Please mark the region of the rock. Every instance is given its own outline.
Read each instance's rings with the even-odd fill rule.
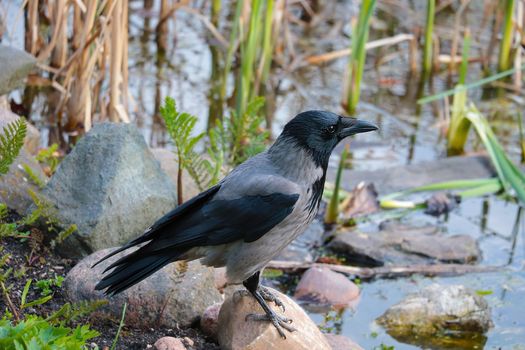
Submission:
[[[119,320],[124,302],[128,303],[126,315],[126,324],[138,327],[153,327],[164,326],[170,328],[175,328],[179,326],[188,326],[197,321],[207,307],[221,301],[221,296],[214,287],[213,274],[213,269],[202,266],[198,261],[188,262],[178,262],[170,264],[136,285],[113,297],[105,297],[101,291],[94,291],[95,284],[102,278],[102,272],[111,262],[123,256],[125,252],[120,253],[93,268],[90,267],[113,249],[105,249],[94,253],[83,259],[66,275],[64,286],[67,297],[71,302],[77,302],[89,300],[108,299],[109,303],[101,308],[98,317]]]
[[[325,334],[325,336],[332,350],[363,350],[363,348],[346,336],[334,334]]]
[[[346,306],[356,303],[359,297],[360,292],[358,287],[344,275],[325,268],[312,267],[305,272],[295,290],[294,298],[299,300],[321,304],[327,304],[335,306]]]
[[[448,262],[468,263],[477,261],[480,256],[480,252],[476,242],[472,237],[465,235],[457,235],[449,236],[438,235],[434,236],[428,236],[414,237],[409,240],[404,240],[401,245],[401,249],[408,252],[425,256],[441,261]]]
[[[24,80],[32,69],[34,68],[37,62],[33,56],[22,50],[20,50],[10,46],[0,45],[0,62],[3,62],[0,66],[0,95],[6,94],[13,90],[23,86]]]
[[[214,271],[214,276],[215,286],[219,292],[223,293],[225,288],[228,284],[228,281],[226,275],[226,270],[225,266],[220,268],[215,268]]]
[[[277,294],[284,304],[286,309],[284,315],[294,321],[292,325],[298,330],[294,332],[286,332],[287,339],[282,339],[275,328],[270,322],[245,320],[246,316],[251,313],[261,313],[262,309],[253,297],[237,292],[225,301],[220,311],[218,338],[221,349],[226,350],[234,349],[239,350],[243,349],[258,350],[275,349],[300,350],[311,350],[313,345],[318,350],[326,350],[331,349],[325,337],[315,324],[301,308],[287,296],[274,290],[271,291]],[[275,312],[282,312],[274,303],[269,304]]]
[[[200,322],[200,327],[204,334],[205,334],[213,339],[217,339],[219,313],[223,303],[217,303],[208,307],[204,312],[201,317]]]
[[[451,157],[430,162],[425,162],[413,164],[405,166],[398,166],[381,169],[367,170],[353,170],[343,169],[341,185],[345,190],[350,191],[361,182],[365,180],[370,183],[373,183],[380,194],[386,194],[433,183],[447,181],[466,179],[488,178],[497,174],[492,166],[490,159],[486,156],[464,156],[460,157]],[[335,178],[335,174],[337,169],[329,168],[327,178],[332,182]],[[468,168],[468,172],[464,171]]]
[[[459,263],[471,263],[480,259],[481,253],[474,239],[466,235],[448,235],[440,233],[435,227],[414,227],[390,225],[375,233],[364,233],[356,231],[348,231],[337,233],[334,239],[327,245],[331,250],[348,256],[349,262],[366,266],[380,266],[386,264],[429,264],[437,261]]]
[[[167,336],[159,339],[155,342],[154,346],[156,350],[186,350],[186,348],[181,340],[181,339],[173,337]]]
[[[487,332],[492,325],[490,308],[485,300],[473,291],[461,285],[444,286],[437,284],[433,284],[416,293],[409,295],[402,301],[388,309],[383,315],[378,318],[377,322],[385,328],[390,335],[397,339],[415,344],[439,344],[441,337],[435,337],[436,334],[452,333],[459,342],[462,338],[481,339],[477,334]],[[450,347],[454,339],[446,339]]]
[[[176,190],[174,185],[162,170],[148,148],[143,138],[134,125],[105,123],[95,125],[78,143],[67,157],[62,161],[57,170],[43,191],[45,197],[58,211],[57,219],[65,226],[76,224],[79,230],[68,237],[63,243],[59,251],[67,257],[78,258],[97,250],[120,245],[140,235],[161,216],[176,206]]]
[[[322,245],[324,239],[322,239],[324,232],[323,224],[318,220],[314,220],[308,227],[303,234],[299,236],[280,252],[278,256],[273,259],[276,260],[306,262],[314,262],[314,249]]]
[[[178,165],[176,161],[176,156],[172,151],[162,148],[151,148],[152,153],[159,163],[162,169],[170,178],[175,186],[177,185],[177,181]],[[185,201],[188,200],[197,195],[201,192],[198,187],[189,174],[186,170],[183,170],[182,185],[183,183],[183,196]]]
[[[32,191],[38,193],[40,190],[36,184],[32,181],[22,166],[27,165],[31,169],[32,173],[40,179],[44,184],[47,179],[38,162],[29,154],[38,148],[39,140],[39,132],[31,124],[27,123],[27,132],[24,145],[11,167],[8,173],[0,177],[0,202],[5,204],[10,208],[15,210],[20,214],[24,214],[33,201],[28,191]],[[0,108],[0,133],[3,133],[3,128],[20,117],[5,109]]]
[[[373,183],[360,182],[352,191],[346,205],[345,205],[343,210],[345,217],[351,218],[353,217],[371,214],[378,211],[380,208],[379,203],[377,199],[378,194]]]
[[[24,148],[29,154],[36,155],[38,152],[40,144],[40,133],[36,127],[31,124],[32,123],[27,122],[26,125],[27,129],[26,136],[24,140]],[[4,127],[20,118],[20,117],[9,110],[4,108],[0,108],[0,130],[3,130]]]

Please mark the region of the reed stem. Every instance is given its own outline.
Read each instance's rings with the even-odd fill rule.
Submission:
[[[348,80],[346,85],[347,97],[346,105],[347,112],[351,115],[355,114],[356,109],[360,96],[360,88],[366,57],[366,53],[365,46],[368,39],[369,31],[369,23],[376,4],[376,0],[362,0],[358,21],[353,27],[352,33],[351,52],[348,69]]]
[[[432,49],[433,43],[432,39],[434,23],[435,7],[435,0],[428,0],[427,7],[427,13],[425,35],[424,53],[423,62],[423,71],[426,76],[431,72],[432,68]]]
[[[509,69],[511,64],[510,56],[511,50],[513,30],[513,23],[512,19],[514,4],[514,0],[505,0],[505,14],[503,26],[502,38],[499,55],[498,68],[499,72],[501,72]]]

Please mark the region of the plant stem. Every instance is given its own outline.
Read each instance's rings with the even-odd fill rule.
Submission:
[[[423,66],[423,70],[424,74],[429,74],[432,69],[432,37],[434,24],[435,6],[435,0],[428,0],[427,5],[427,16],[426,21],[425,40],[424,49]]]
[[[127,303],[125,302],[123,307],[122,314],[118,329],[114,339],[111,346],[110,350],[114,350],[116,347],[117,342],[122,328],[124,324],[125,314],[126,316]]]
[[[365,46],[368,39],[369,29],[369,23],[376,4],[376,0],[362,0],[360,12],[357,24],[353,28],[352,33],[351,54],[348,69],[349,73],[346,85],[347,93],[347,112],[351,115],[355,114],[356,107],[359,101],[360,95],[360,88],[366,57],[366,53]]]
[[[505,15],[502,35],[503,37],[501,43],[499,55],[498,68],[499,72],[505,71],[510,68],[511,63],[510,58],[511,45],[512,45],[513,24],[512,17],[514,5],[514,0],[505,0]]]
[[[464,35],[463,45],[462,52],[462,60],[459,73],[459,77],[458,84],[464,85],[465,83],[467,73],[468,69],[468,61],[471,41],[470,30],[466,28]]]
[[[334,224],[337,220],[339,212],[339,195],[340,185],[342,174],[342,172],[349,150],[348,144],[341,154],[339,163],[337,171],[335,183],[332,196],[331,196],[330,200],[325,216],[325,224]]]

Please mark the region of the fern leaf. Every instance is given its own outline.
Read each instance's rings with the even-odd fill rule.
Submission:
[[[26,124],[24,119],[20,118],[3,128],[3,132],[0,136],[0,175],[6,174],[9,170],[10,165],[12,164],[18,155],[23,145],[26,132]]]

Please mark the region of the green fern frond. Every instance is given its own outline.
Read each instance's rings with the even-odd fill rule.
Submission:
[[[0,175],[6,174],[9,170],[10,165],[12,164],[18,155],[23,145],[27,129],[25,119],[20,118],[3,128],[3,132],[0,135]]]

